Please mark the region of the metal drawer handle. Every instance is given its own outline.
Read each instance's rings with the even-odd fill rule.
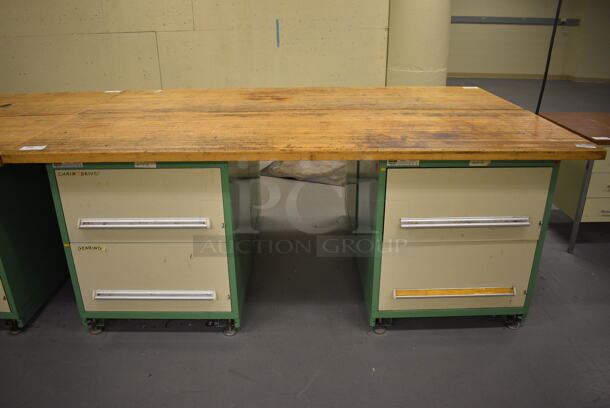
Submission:
[[[123,218],[83,218],[78,220],[78,228],[81,229],[188,229],[199,228],[210,229],[210,222],[209,218]]]
[[[516,295],[516,291],[514,287],[500,288],[502,287],[487,287],[483,288],[445,288],[423,289],[394,289],[393,294],[394,299],[410,299],[433,298],[458,298],[463,297],[514,296]]]
[[[405,229],[424,228],[442,228],[465,227],[507,227],[530,226],[529,216],[499,216],[495,217],[458,217],[436,218],[400,218],[400,227]]]
[[[607,216],[605,215],[610,215],[610,210],[608,210],[602,209],[601,212],[602,215]]]
[[[177,290],[172,291],[162,290],[153,291],[141,290],[96,290],[94,293],[94,299],[97,300],[216,300],[216,292],[211,290],[209,291],[199,291]]]

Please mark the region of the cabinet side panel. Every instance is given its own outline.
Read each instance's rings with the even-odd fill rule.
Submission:
[[[22,323],[30,319],[58,288],[67,277],[67,268],[58,226],[55,216],[48,180],[43,165],[8,165],[0,168],[0,184],[3,190],[0,202],[0,252],[5,274],[4,289],[12,311],[18,315],[18,320]]]

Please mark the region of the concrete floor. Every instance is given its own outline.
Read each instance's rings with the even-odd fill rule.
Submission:
[[[288,255],[260,255],[250,284],[243,328],[237,336],[229,338],[197,321],[108,321],[106,333],[90,336],[80,324],[70,285],[66,285],[51,301],[27,331],[18,336],[0,335],[2,370],[0,385],[0,405],[8,407],[60,406],[65,407],[166,407],[189,406],[224,407],[340,407],[345,406],[426,407],[430,406],[509,407],[551,406],[556,407],[610,407],[610,224],[584,224],[574,255],[565,253],[570,221],[559,211],[554,211],[544,250],[536,292],[529,317],[521,330],[508,330],[499,319],[482,317],[397,320],[392,330],[380,337],[368,330],[360,284],[351,258],[319,258],[304,251]],[[609,110],[608,85],[551,83],[561,93],[573,85],[571,96],[548,102],[550,110]],[[526,96],[532,94],[532,81],[452,79],[449,84],[476,84],[531,108]],[[341,199],[335,187],[321,186],[316,194],[320,202],[331,202],[316,222],[314,209],[305,217],[313,227],[338,230],[346,227],[342,221],[333,226],[333,216],[340,221]],[[263,219],[265,239],[310,241],[313,236],[281,231],[280,214],[268,212]],[[591,92],[598,103],[590,109],[585,101]]]

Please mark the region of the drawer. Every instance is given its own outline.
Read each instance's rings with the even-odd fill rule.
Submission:
[[[582,221],[587,222],[606,222],[610,221],[610,198],[587,198],[585,203],[585,207],[583,213]]]
[[[192,243],[113,243],[109,244],[90,244],[72,245],[72,253],[85,311],[130,311],[173,312],[231,311],[228,269],[225,243],[212,243],[218,251],[209,251],[197,257]]]
[[[587,197],[597,198],[610,197],[610,173],[593,173],[590,181],[589,188],[587,193]]]
[[[478,241],[507,240],[538,240],[545,207],[552,169],[547,167],[533,168],[438,168],[388,169],[384,230],[384,241],[399,240],[415,242]]]
[[[468,243],[458,242],[454,243],[416,244],[397,249],[389,244],[385,244],[382,256],[379,301],[379,310],[416,310],[439,309],[508,307],[521,307],[524,303],[535,252],[536,242],[530,241],[507,241],[491,243]]]
[[[75,243],[80,242],[192,242],[196,240],[225,241],[222,191],[220,169],[214,168],[190,168],[186,169],[115,169],[93,170],[56,170],[57,182],[70,241]]]
[[[0,312],[10,312],[10,306],[7,299],[6,298],[6,294],[3,285],[2,281],[0,279]],[[2,268],[2,265],[0,265],[0,268]]]
[[[610,155],[607,154],[607,157],[603,160],[598,160],[594,161],[593,172],[610,172]]]

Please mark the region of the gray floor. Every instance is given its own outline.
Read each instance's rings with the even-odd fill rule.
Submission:
[[[243,330],[231,339],[197,321],[109,321],[105,334],[89,336],[80,324],[70,286],[66,285],[52,300],[27,331],[18,336],[0,335],[2,378],[0,382],[0,405],[8,407],[58,406],[67,407],[125,406],[170,407],[184,406],[253,407],[433,406],[506,407],[610,407],[610,224],[585,224],[574,255],[565,253],[569,223],[564,215],[554,210],[541,265],[534,301],[528,320],[520,330],[506,329],[500,320],[489,318],[434,318],[399,320],[387,334],[379,337],[368,330],[358,277],[350,258],[319,258],[305,251],[289,255],[261,253],[251,280]],[[560,94],[571,88],[570,97],[547,101],[553,110],[608,110],[608,86],[562,83],[550,84]],[[452,84],[476,84],[531,108],[527,95],[536,95],[531,81],[451,79]],[[331,207],[326,206],[318,226],[331,228],[333,214],[340,215],[340,196],[330,187],[319,187],[320,202],[334,200]],[[281,239],[309,242],[313,237],[282,231],[272,213],[264,221],[270,228],[265,238],[275,242]],[[598,101],[589,109],[586,101],[591,94]],[[314,225],[317,212],[314,208],[307,219]]]

